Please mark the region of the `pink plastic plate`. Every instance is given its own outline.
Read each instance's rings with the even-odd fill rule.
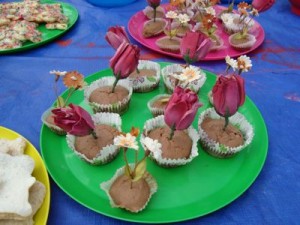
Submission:
[[[219,60],[223,59],[228,55],[231,57],[237,57],[249,53],[257,48],[263,43],[265,35],[262,27],[256,20],[252,30],[253,30],[252,34],[256,37],[257,40],[253,47],[244,51],[238,51],[234,49],[229,45],[228,40],[228,34],[223,30],[222,25],[220,21],[217,22],[219,36],[224,40],[224,45],[222,49],[216,51],[212,51],[202,60],[205,61]],[[164,34],[155,37],[149,38],[144,38],[142,35],[142,30],[144,22],[147,21],[147,17],[143,13],[141,10],[131,17],[128,23],[128,30],[131,36],[138,42],[148,48],[159,53],[177,58],[183,58],[179,53],[175,53],[169,52],[162,50],[156,46],[155,41],[160,37],[164,36]],[[217,14],[225,7],[219,6],[215,7]]]

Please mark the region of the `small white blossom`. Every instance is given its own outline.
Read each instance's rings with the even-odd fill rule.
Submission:
[[[190,66],[183,69],[181,74],[172,74],[173,77],[177,79],[183,83],[189,83],[196,80],[200,79],[201,75],[202,75],[200,69],[198,67],[192,66],[190,64]]]
[[[168,11],[166,14],[166,18],[174,19],[178,17],[178,14],[174,11]]]
[[[121,147],[130,148],[136,150],[138,150],[138,145],[136,139],[137,138],[129,133],[127,133],[126,136],[122,135],[120,135],[114,138],[114,145]]]
[[[237,61],[237,60],[232,59],[234,58],[229,58],[231,57],[227,55],[225,58],[226,64],[231,67],[234,71],[238,68]]]
[[[205,7],[205,12],[208,14],[215,16],[216,16],[216,13],[214,8],[212,7],[207,7],[206,9]]]
[[[187,24],[190,20],[189,16],[186,14],[179,14],[177,17],[178,21],[182,24]]]
[[[161,149],[162,145],[156,140],[154,140],[148,137],[146,137],[143,141],[143,143],[148,150],[152,153],[154,158],[160,158],[162,153]]]
[[[251,57],[245,56],[247,55],[243,55],[238,58],[237,59],[237,66],[240,71],[244,72],[248,72],[252,67],[252,62],[250,58]]]
[[[66,71],[52,70],[48,72],[51,74],[54,74],[58,76],[63,76],[68,72]]]

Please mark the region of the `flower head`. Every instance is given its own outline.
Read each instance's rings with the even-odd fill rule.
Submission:
[[[188,31],[184,37],[182,39],[180,46],[180,52],[186,62],[189,64],[204,58],[209,51],[212,43],[210,39],[208,38],[203,34],[199,32],[192,31]]]
[[[154,158],[158,158],[161,157],[162,152],[161,149],[162,145],[156,140],[154,140],[148,137],[147,136],[144,140],[143,138],[143,143],[148,150],[152,153]]]
[[[53,74],[57,76],[63,76],[68,72],[66,71],[52,70],[48,72],[51,74]]]
[[[89,113],[85,110],[79,106],[71,104],[70,103],[69,108],[61,108],[53,109],[52,112],[54,116],[54,121],[55,125],[59,127],[68,133],[77,136],[84,136],[92,133],[95,127],[94,123]]]
[[[137,68],[140,54],[140,49],[135,45],[130,44],[126,42],[123,42],[118,48],[114,56],[111,58],[110,63],[110,67],[111,67],[113,71],[115,76],[117,76],[121,79],[127,78],[133,71]]]
[[[254,0],[252,1],[252,5],[256,10],[257,8],[258,12],[262,12],[267,10],[272,7],[272,6],[275,2],[275,0]]]
[[[66,73],[63,79],[64,85],[69,88],[73,87],[74,88],[80,88],[84,86],[84,82],[83,75],[76,71],[71,71]]]
[[[184,83],[190,83],[196,80],[201,79],[199,78],[203,75],[198,67],[192,66],[190,65],[182,70],[182,73],[178,75],[179,74],[173,74],[172,76],[177,79]]]
[[[117,49],[122,43],[123,42],[128,42],[129,44],[129,40],[124,27],[122,26],[113,26],[115,27],[110,27],[107,32],[105,36],[106,41],[115,49]]]
[[[209,7],[205,8],[205,10],[206,14],[213,15],[211,16],[216,16],[216,13],[214,8],[212,7]]]
[[[186,14],[179,14],[177,17],[178,20],[180,24],[187,24],[190,20],[189,16]]]
[[[235,71],[237,68],[237,60],[235,60],[228,55],[225,57],[226,64],[230,67]]]
[[[161,1],[162,0],[147,0],[147,1],[149,5],[150,6],[154,8],[158,7],[160,5]]]
[[[239,71],[244,72],[248,72],[252,67],[252,62],[250,58],[251,57],[245,56],[247,55],[243,55],[238,58],[237,59],[237,69],[238,67]]]
[[[241,2],[237,5],[238,9],[238,10],[245,9],[249,9],[250,5],[248,3],[244,2]]]
[[[175,128],[177,130],[183,130],[189,127],[193,121],[198,109],[198,108],[203,105],[198,101],[198,98],[197,94],[192,91],[188,89],[184,89],[178,86],[177,86],[174,91],[167,105],[166,106],[164,113],[164,120],[167,125],[171,128]]]
[[[239,106],[243,105],[245,98],[244,80],[242,76],[236,75],[230,75],[226,76],[220,75],[217,80],[212,90],[213,104],[216,111],[220,116],[227,117],[227,118],[233,115],[237,112]]]
[[[166,14],[166,18],[170,19],[174,19],[178,17],[178,14],[174,11],[168,11]]]
[[[122,134],[114,138],[114,145],[125,148],[130,148],[136,150],[138,150],[138,145],[136,140],[136,136],[135,136],[130,133],[128,133],[124,134],[126,135]]]

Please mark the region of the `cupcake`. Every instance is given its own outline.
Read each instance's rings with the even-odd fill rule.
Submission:
[[[155,43],[159,48],[165,51],[170,52],[179,52],[180,48],[181,39],[177,37],[173,37],[171,38],[168,36],[163,36],[165,37],[158,38]]]
[[[98,113],[94,115],[93,114],[92,118],[95,125],[94,132],[95,132],[95,136],[91,134],[82,136],[78,136],[67,134],[67,144],[73,151],[77,155],[82,159],[90,164],[95,165],[105,164],[113,160],[119,151],[119,147],[115,146],[113,141],[116,136],[118,136],[121,130],[121,119],[119,115],[114,113]]]
[[[241,20],[241,16],[238,14],[229,13],[225,13],[221,15],[221,19],[223,23],[223,26],[225,30],[228,34],[233,34],[240,31],[245,28],[246,28],[249,30],[253,27],[254,23],[254,21],[249,17],[243,18],[245,19]]]
[[[132,89],[133,87],[133,92],[147,92],[151,91],[156,88],[159,84],[160,78],[160,65],[157,63],[150,61],[143,60],[139,60],[138,68],[138,72],[136,69],[134,72],[129,75],[128,79],[131,83]]]
[[[175,130],[173,138],[169,139],[171,130],[165,123],[164,116],[160,115],[152,119],[147,120],[145,123],[143,132],[141,136],[141,142],[144,149],[151,151],[150,158],[151,158],[159,165],[165,167],[175,167],[179,166],[184,165],[192,161],[198,154],[197,142],[199,138],[197,133],[195,129],[190,126],[187,130]],[[159,142],[160,147],[154,151],[150,149],[154,142]]]
[[[125,166],[116,171],[115,175],[109,180],[105,182],[101,183],[100,187],[105,191],[109,198],[110,203],[112,207],[120,208],[124,208],[124,209],[134,213],[137,213],[141,211],[146,207],[152,196],[157,190],[157,184],[154,178],[146,171],[142,178],[137,181],[133,181],[129,176],[125,175]],[[132,170],[134,165],[129,165]]]
[[[166,20],[159,18],[155,19],[153,19],[145,22],[143,25],[142,33],[143,37],[147,38],[159,35],[159,34],[163,33],[165,27],[167,23]]]
[[[188,31],[192,30],[193,26],[192,25],[187,23],[183,24],[181,24],[177,22],[174,22],[173,21],[172,26],[177,27],[176,35],[179,37],[181,37],[185,36],[185,35]]]
[[[115,77],[104,77],[95,81],[88,86],[84,89],[84,93],[85,99],[93,109],[94,113],[99,112],[110,112],[122,114],[128,109],[130,101],[132,94],[132,88],[130,84],[129,80],[119,80],[119,81],[115,89],[114,93],[112,93],[112,86],[115,81]]]
[[[229,118],[230,121],[228,126],[223,130],[225,121],[219,116],[213,108],[210,108],[202,112],[200,116],[199,115],[198,127],[200,139],[200,142],[204,150],[211,155],[220,158],[226,158],[231,157],[247,147],[251,142],[254,135],[254,131],[251,125],[241,113],[237,112]]]
[[[117,170],[114,176],[107,182],[103,182],[100,186],[107,194],[109,198],[112,207],[116,207],[123,208],[131,212],[137,213],[145,208],[149,201],[152,195],[156,192],[157,188],[157,184],[155,180],[146,170],[147,158],[150,152],[145,150],[144,157],[140,160],[138,160],[138,152],[139,148],[137,143],[136,138],[139,134],[139,129],[132,126],[130,133],[122,133],[114,139],[114,144],[119,147],[123,148],[123,155],[125,166]],[[135,157],[134,164],[129,164],[128,159],[126,154],[129,149],[135,150]]]
[[[49,108],[51,109],[46,110],[42,115],[41,119],[43,123],[44,124],[52,131],[57,134],[60,135],[66,135],[66,132],[62,129],[59,127],[55,125],[53,115],[51,111],[54,108]]]
[[[230,46],[237,50],[242,51],[249,49],[256,43],[256,39],[254,35],[249,34],[241,35],[240,33],[236,33],[231,35],[230,35],[228,39]]]
[[[181,86],[186,87],[192,90],[197,93],[206,81],[206,75],[199,67],[191,66],[185,68],[181,65],[177,64],[173,64],[167,66],[162,69],[162,76],[164,84],[167,90],[167,92],[172,93],[174,89],[174,87],[178,85]]]
[[[84,80],[84,76],[80,73],[77,71],[63,71],[53,70],[48,73],[55,75],[54,76],[54,88],[57,98],[53,107],[45,111],[42,115],[41,119],[42,121],[50,130],[59,135],[65,135],[66,133],[64,130],[59,127],[55,125],[52,112],[51,112],[53,109],[66,108],[68,103],[68,101],[72,95],[73,94],[77,91],[82,90],[82,89],[86,84]],[[59,80],[62,80],[65,87],[68,88],[68,97],[64,98],[62,96],[58,96],[58,94],[57,95],[58,89],[58,85]]]
[[[154,19],[154,11],[153,7],[147,6],[146,7],[143,11],[144,15],[149,19]],[[164,18],[165,14],[164,8],[160,6],[159,6],[157,7],[156,8],[156,18]]]
[[[148,109],[149,109],[153,116],[154,117],[161,115],[165,114],[164,113],[165,108],[169,100],[171,95],[165,94],[160,94],[151,99],[147,104]]]

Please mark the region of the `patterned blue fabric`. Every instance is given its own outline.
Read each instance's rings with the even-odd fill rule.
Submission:
[[[252,58],[254,67],[249,73],[245,73],[247,95],[252,99],[261,112],[267,125],[269,140],[268,156],[262,172],[254,183],[242,196],[222,209],[200,218],[180,223],[186,225],[200,224],[204,225],[217,224],[227,225],[266,224],[278,225],[285,224],[299,224],[300,200],[300,165],[299,161],[300,109],[300,17],[291,13],[289,1],[277,1],[270,10],[261,14],[257,19],[265,29],[266,37],[262,46],[250,54]],[[39,138],[41,126],[40,116],[53,102],[55,97],[51,87],[54,78],[48,74],[50,70],[77,70],[86,75],[90,74],[108,67],[108,61],[115,51],[103,40],[107,28],[112,25],[121,25],[125,26],[132,15],[145,7],[145,0],[139,0],[129,5],[118,8],[105,8],[96,7],[83,0],[64,0],[73,5],[79,10],[80,17],[74,28],[57,40],[36,49],[18,53],[0,56],[0,125],[10,128],[23,135],[31,141],[33,145],[39,149]],[[94,225],[103,224],[116,225],[128,223],[98,214],[77,203],[67,195],[51,180],[51,206],[48,225],[80,225],[85,224]],[[142,46],[142,57],[158,61],[181,62],[182,61],[154,53]],[[224,60],[211,62],[201,62],[198,65],[205,69],[217,73],[224,71]]]

